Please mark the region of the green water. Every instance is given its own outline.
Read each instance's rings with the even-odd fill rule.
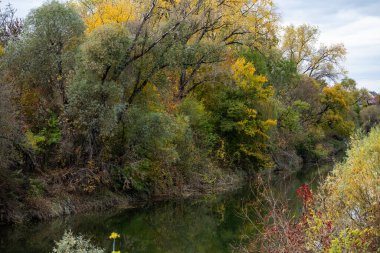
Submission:
[[[71,229],[75,234],[82,234],[90,238],[93,243],[108,250],[107,252],[111,252],[112,243],[107,236],[114,231],[120,233],[121,237],[117,244],[117,248],[123,252],[136,253],[161,253],[165,252],[178,253],[217,253],[232,252],[235,247],[246,242],[244,235],[255,235],[255,222],[259,223],[254,214],[249,212],[251,223],[244,217],[244,210],[251,210],[246,208],[260,198],[260,194],[255,191],[251,184],[248,184],[232,192],[193,199],[162,201],[140,208],[127,210],[85,214],[56,219],[47,223],[28,224],[20,226],[0,227],[0,253],[43,253],[51,252],[55,241],[61,238],[65,230]],[[295,212],[300,208],[299,204],[295,199],[295,190],[301,183],[300,179],[277,180],[273,185],[276,194],[292,199],[292,207]]]

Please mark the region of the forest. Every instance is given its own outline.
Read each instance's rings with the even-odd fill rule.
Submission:
[[[0,7],[0,223],[6,224],[45,220],[64,215],[116,207],[141,199],[146,200],[205,194],[217,188],[221,191],[236,187],[249,178],[268,173],[278,175],[304,174],[313,170],[311,165],[337,164],[315,195],[306,184],[296,192],[304,200],[303,215],[296,221],[274,208],[272,221],[263,228],[261,239],[250,241],[244,252],[378,252],[380,245],[380,162],[379,157],[380,129],[375,127],[380,121],[379,96],[375,93],[359,87],[343,66],[347,51],[343,44],[322,45],[318,27],[308,24],[283,26],[280,22],[280,11],[273,0],[72,0],[64,3],[52,0],[31,11],[25,19],[17,18],[15,9],[10,5]],[[82,252],[102,252],[99,248]]]

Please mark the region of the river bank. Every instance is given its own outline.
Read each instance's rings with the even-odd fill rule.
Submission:
[[[40,222],[25,223],[11,226],[0,227],[0,253],[21,253],[26,251],[30,253],[46,253],[51,252],[55,241],[60,240],[65,230],[72,230],[74,234],[81,234],[91,239],[93,244],[103,248],[110,252],[112,244],[108,237],[109,233],[115,231],[122,235],[118,243],[118,247],[122,252],[145,253],[190,252],[204,253],[209,252],[225,253],[230,252],[244,242],[242,235],[251,235],[255,232],[254,225],[246,220],[243,215],[247,207],[257,200],[260,195],[256,194],[253,182],[244,181],[227,190],[221,191],[222,187],[201,195],[190,194],[186,198],[176,197],[158,200],[128,209],[118,208],[103,209],[103,212],[94,210],[73,215],[68,215]],[[275,185],[277,194],[283,194],[295,199],[294,189],[303,182],[293,176],[283,180],[279,179]],[[294,208],[298,209],[296,202]]]
[[[4,225],[9,224],[18,224],[32,221],[33,222],[47,221],[58,217],[79,214],[88,212],[123,209],[131,209],[141,207],[151,202],[179,199],[183,199],[199,197],[212,194],[219,194],[239,188],[242,184],[244,180],[244,176],[236,173],[230,173],[221,177],[214,181],[208,181],[201,184],[187,184],[176,187],[169,188],[165,191],[152,193],[142,192],[129,192],[129,193],[114,191],[106,187],[99,187],[91,192],[79,192],[58,184],[47,185],[46,176],[40,177],[34,179],[34,189],[29,189],[30,194],[26,197],[22,203],[18,203],[15,208],[3,214],[2,220],[7,222],[0,223]]]
[[[241,246],[246,244],[257,234],[257,225],[262,223],[254,213],[258,210],[266,210],[265,206],[256,206],[256,211],[252,207],[257,203],[262,203],[262,194],[257,191],[257,180],[250,180],[241,175],[231,174],[229,178],[225,175],[224,180],[217,180],[212,184],[185,186],[175,194],[164,194],[148,196],[132,196],[120,198],[119,194],[96,200],[95,196],[85,198],[85,196],[63,204],[69,203],[77,208],[65,212],[61,209],[55,218],[51,217],[44,220],[37,220],[6,226],[0,226],[0,253],[47,253],[51,252],[55,242],[61,239],[64,232],[70,230],[77,235],[81,234],[90,239],[94,245],[104,248],[107,252],[111,252],[112,244],[108,237],[110,232],[117,232],[122,235],[119,241],[118,247],[122,252],[145,253],[189,252],[206,253],[210,252],[223,253],[238,251]],[[307,170],[312,172],[305,175],[295,174],[290,175],[282,174],[275,176],[268,171],[262,177],[267,179],[270,173],[273,177],[271,187],[276,196],[290,200],[291,208],[296,213],[302,210],[302,204],[295,194],[297,188],[304,183],[316,186],[327,170],[311,167]],[[44,208],[40,205],[39,210]]]

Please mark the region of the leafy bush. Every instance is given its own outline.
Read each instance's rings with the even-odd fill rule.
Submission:
[[[211,113],[207,112],[203,104],[199,101],[193,98],[188,97],[180,104],[179,109],[179,114],[185,115],[190,125],[193,135],[195,141],[198,147],[207,154],[211,152],[216,142],[217,137],[214,131],[214,127],[212,123],[211,117]]]
[[[264,220],[264,228],[260,236],[254,239],[249,246],[248,252],[257,252],[258,248],[262,252],[328,252],[332,253],[345,252],[377,252],[380,247],[380,229],[379,225],[380,215],[380,128],[374,128],[369,135],[364,137],[357,133],[351,142],[351,146],[347,153],[347,157],[345,161],[337,165],[321,186],[318,194],[314,194],[306,184],[297,189],[297,194],[303,201],[303,212],[300,218],[295,218],[288,210],[286,205],[273,198],[270,191],[263,193],[272,209]]]
[[[53,146],[54,144],[58,144],[61,140],[62,137],[61,132],[59,128],[59,121],[57,116],[53,114],[52,114],[47,123],[47,126],[45,127],[40,131],[36,134],[35,134],[29,129],[26,133],[27,144],[36,152],[43,152],[47,150]]]
[[[29,184],[28,195],[31,196],[36,196],[34,197],[42,196],[45,191],[46,186],[42,180],[37,179],[33,178],[29,178]]]
[[[360,118],[362,127],[368,132],[370,131],[370,129],[380,123],[380,107],[377,105],[373,105],[362,109],[360,112]]]
[[[333,252],[375,252],[380,246],[380,231],[379,227],[380,215],[380,161],[379,157],[380,153],[380,128],[374,128],[367,137],[361,134],[357,134],[352,138],[350,148],[347,152],[347,157],[345,161],[336,165],[333,171],[321,186],[318,193],[315,197],[315,202],[311,204],[305,214],[307,218],[306,232],[308,249],[314,252],[324,251]]]
[[[346,160],[335,167],[332,173],[321,187],[321,192],[317,201],[319,208],[316,210],[323,213],[321,219],[332,221],[334,228],[333,233],[335,241],[342,241],[342,234],[354,240],[360,239],[360,244],[367,245],[365,251],[373,251],[373,249],[380,247],[380,230],[379,226],[380,216],[380,143],[380,128],[373,128],[369,135],[364,137],[360,134],[356,134],[352,139],[350,149],[348,150]],[[359,243],[351,242],[353,247]]]
[[[93,245],[92,245],[90,241],[81,236],[76,236],[70,231],[66,231],[63,236],[63,237],[60,241],[56,242],[56,245],[52,252],[55,253],[102,253],[106,252],[104,250]]]
[[[119,186],[122,185],[124,190],[129,189],[149,192],[158,188],[164,188],[168,186],[172,186],[174,168],[178,166],[182,150],[179,150],[179,144],[186,140],[189,127],[188,123],[180,118],[163,111],[152,110],[135,106],[129,108],[124,120],[128,128],[120,128],[121,133],[115,136],[117,138],[113,144],[111,153],[120,155],[122,158],[120,167],[112,172]]]

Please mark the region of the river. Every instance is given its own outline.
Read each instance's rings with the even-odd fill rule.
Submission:
[[[217,253],[232,252],[235,247],[246,242],[245,235],[255,236],[255,219],[254,214],[250,213],[252,221],[250,222],[243,216],[245,208],[261,197],[250,182],[244,186],[229,193],[207,195],[199,198],[161,201],[150,204],[140,208],[124,210],[92,213],[59,218],[48,222],[40,223],[32,223],[14,226],[0,227],[0,253],[46,253],[51,252],[55,241],[61,238],[65,230],[70,230],[76,234],[82,234],[91,239],[93,243],[111,252],[112,242],[108,238],[109,234],[114,231],[120,233],[121,237],[117,242],[117,249],[123,252],[136,253]],[[292,209],[296,212],[300,209],[300,205],[295,196],[295,190],[302,182],[315,181],[309,178],[295,178],[275,180],[272,186],[276,194],[284,196],[291,200]]]

